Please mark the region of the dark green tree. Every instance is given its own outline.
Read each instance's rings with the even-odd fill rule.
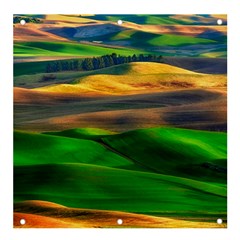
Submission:
[[[137,58],[136,54],[133,54],[132,57],[132,62],[136,62],[137,60]]]
[[[46,72],[49,73],[53,71],[51,64],[52,63],[48,63],[46,67]]]
[[[95,56],[92,60],[93,65],[94,69],[99,69],[99,58],[95,58]]]
[[[138,56],[140,62],[143,62],[144,60],[144,55],[143,54],[139,54],[139,58]]]
[[[93,63],[91,59],[90,58],[86,58],[85,60],[84,58],[82,65],[84,70],[88,70],[87,71],[95,69],[94,68]]]
[[[103,57],[100,57],[99,60],[99,69],[106,67],[105,66],[104,60]]]

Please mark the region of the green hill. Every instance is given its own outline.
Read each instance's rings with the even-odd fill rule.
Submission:
[[[88,38],[89,41],[93,41],[95,38],[96,40],[105,42],[111,45],[119,45],[119,41],[120,41],[120,45],[124,45],[124,41],[126,46],[139,47],[137,48],[142,49],[145,47],[169,46],[183,46],[195,44],[207,44],[216,43],[216,41],[210,39],[191,36],[186,36],[174,34],[159,34],[146,32],[142,31],[132,30],[124,30],[116,33],[112,33],[91,38]]]
[[[114,169],[112,168],[82,164],[47,164],[49,165],[21,166],[15,168],[15,201],[38,199],[50,201],[67,206],[72,207],[96,209],[115,210],[146,213],[155,215],[165,213],[165,214],[188,215],[207,215],[211,216],[217,214],[223,215],[226,211],[226,188],[196,181],[157,174]]]
[[[15,132],[14,147],[14,175],[15,187],[14,202],[28,200],[41,200],[53,202],[70,207],[112,210],[141,213],[152,215],[187,217],[226,218],[226,174],[224,170],[226,166],[226,134],[191,130],[162,127],[158,128],[142,129],[116,134],[100,129],[76,129],[52,133],[39,134],[33,133]]]
[[[105,47],[101,46],[89,45],[81,43],[71,42],[19,42],[14,44],[14,57],[41,56],[82,56],[80,57],[87,56],[99,56],[115,53],[123,55],[129,55],[143,53],[147,52],[138,50],[135,49],[127,48]]]
[[[225,133],[220,133],[204,131],[175,128],[162,127],[160,128],[154,128],[130,131],[125,133],[107,135],[97,129],[96,130],[90,129],[85,130],[81,129],[69,130],[61,132],[49,133],[52,134],[73,138],[88,139],[92,139],[104,144],[112,150],[128,158],[147,169],[156,173],[166,174],[170,175],[190,178],[205,181],[226,183],[226,171],[227,163],[226,159],[227,149],[227,137]]]
[[[201,131],[162,127],[162,128],[145,129],[127,132],[122,134],[112,136],[104,137],[103,142],[119,152],[150,168],[155,171],[160,173],[197,179],[216,182],[226,182],[226,171],[227,137],[225,133],[221,133]]]
[[[44,164],[65,163],[82,163],[99,165],[113,167],[117,167],[125,169],[144,170],[144,168],[107,149],[107,148],[96,142],[90,140],[86,140],[47,135],[33,133],[15,132],[14,135],[14,165],[16,166]]]
[[[46,132],[45,134],[49,135],[62,136],[73,138],[81,139],[94,140],[98,140],[102,138],[103,137],[114,134],[114,133],[107,130],[100,129],[94,128],[79,128],[77,129],[72,129],[66,130],[59,132]]]

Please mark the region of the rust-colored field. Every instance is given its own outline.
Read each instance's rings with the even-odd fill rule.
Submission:
[[[194,128],[195,129],[220,129],[225,126],[227,119],[226,110],[226,91],[223,89],[210,89],[212,90],[194,89],[178,90],[143,94],[119,96],[96,96],[79,95],[73,96],[54,93],[42,93],[32,90],[24,90],[15,88],[15,120],[16,128],[24,130],[29,129],[36,131],[45,131],[62,130],[70,128],[77,128],[88,127],[108,129],[115,131],[121,131],[138,128],[143,128],[164,125],[170,125]],[[142,103],[140,108],[138,102]],[[71,102],[71,107],[68,106]]]
[[[17,104],[22,104],[26,103],[33,104],[37,103],[38,104],[42,104],[46,103],[47,104],[52,105],[56,103],[64,102],[74,100],[80,100],[99,97],[104,96],[101,93],[97,94],[95,92],[83,91],[79,95],[78,93],[74,94],[71,91],[70,95],[68,92],[63,93],[55,92],[43,92],[33,89],[28,89],[16,87],[14,87],[14,102]]]
[[[41,24],[34,24],[28,23],[27,27],[19,24],[16,24],[14,28],[14,40],[15,42],[30,41],[66,41],[68,40],[60,36],[53,34],[52,34],[41,29],[43,27],[45,27]]]
[[[194,221],[177,219],[165,217],[156,217],[142,214],[138,214],[115,211],[100,210],[84,209],[70,208],[60,205],[42,201],[27,201],[15,204],[14,223],[14,228],[113,228],[117,227],[128,228],[200,228],[222,228],[226,227],[226,223],[220,225],[214,222],[208,222],[207,219],[195,219]],[[24,226],[20,224],[20,219],[25,219],[26,223]],[[123,222],[123,225],[118,225],[117,220],[122,218]]]

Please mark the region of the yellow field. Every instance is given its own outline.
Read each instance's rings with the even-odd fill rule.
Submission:
[[[85,23],[89,22],[89,19],[87,18],[82,18],[78,16],[80,15],[71,15],[73,14],[69,15],[55,14],[48,14],[46,15],[45,16],[45,20],[49,21],[64,22],[65,25],[66,21],[68,23]],[[99,22],[96,20],[90,20],[93,22]]]
[[[77,94],[90,93],[112,95],[121,95],[156,92],[175,89],[196,88],[222,88],[226,87],[226,82],[227,80],[225,75],[202,74],[165,64],[155,63],[130,63],[128,69],[122,75],[104,74],[100,74],[92,75],[80,78],[77,84],[60,84],[47,86],[35,89],[40,92],[68,93]],[[115,69],[124,67],[120,65],[115,67],[109,68],[110,72],[113,69]]]

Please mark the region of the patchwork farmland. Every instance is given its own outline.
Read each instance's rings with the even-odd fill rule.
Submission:
[[[41,228],[111,228],[115,227],[128,228],[225,228],[227,224],[227,20],[225,15],[14,15],[14,228]],[[123,219],[123,225],[117,225],[117,219]],[[19,224],[22,218],[26,219],[26,225]],[[223,219],[223,224],[217,224],[217,218]],[[217,24],[219,17],[223,22],[222,26]],[[120,19],[124,22],[121,26],[116,22]],[[26,21],[25,25],[19,24],[22,19]]]

